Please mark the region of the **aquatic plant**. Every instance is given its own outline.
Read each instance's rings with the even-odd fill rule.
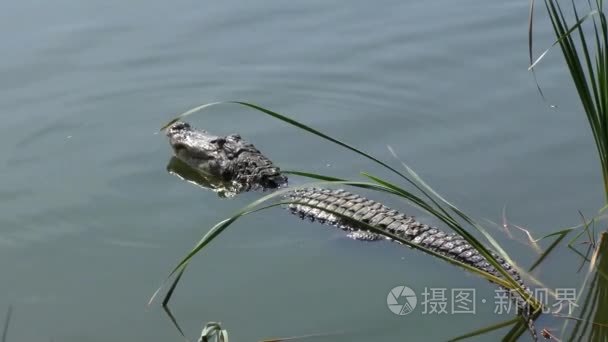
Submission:
[[[608,204],[608,55],[606,49],[608,45],[608,26],[603,6],[603,0],[587,1],[589,8],[587,13],[581,17],[579,5],[571,0],[571,19],[567,19],[565,11],[557,0],[543,0],[545,4],[556,38],[552,46],[559,45],[593,135],[600,162],[604,184],[605,199]],[[546,50],[537,58],[533,59],[533,29],[535,0],[531,0],[530,5],[529,34],[529,46],[530,70],[534,70],[535,66],[545,57],[550,48]],[[585,24],[590,21],[589,29],[585,30]]]
[[[599,157],[603,179],[605,200],[608,204],[608,50],[608,26],[602,0],[587,1],[585,9],[581,11],[581,2],[571,1],[568,6],[562,6],[558,0],[543,0],[555,35],[555,42],[537,58],[533,58],[533,32],[535,0],[531,0],[528,30],[530,68],[532,72],[553,46],[559,45],[567,67],[591,130]],[[595,240],[595,232],[590,233],[588,228],[590,224],[585,224],[585,228],[573,240],[577,239],[586,231],[589,237],[587,254],[582,253],[573,248],[572,241],[568,246],[578,254],[583,262],[581,268],[588,262],[589,270],[584,278],[581,290],[587,290],[586,297],[581,301],[582,297],[577,298],[577,303],[581,304],[580,317],[564,317],[566,321],[562,330],[562,336],[569,322],[576,322],[570,334],[570,340],[581,340],[586,339],[608,341],[608,324],[606,313],[608,313],[608,276],[607,265],[608,251],[605,232],[601,233],[598,244]],[[558,236],[568,230],[553,233]],[[588,255],[593,251],[593,257],[589,260]]]

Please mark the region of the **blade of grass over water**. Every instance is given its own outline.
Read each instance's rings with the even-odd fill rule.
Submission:
[[[561,241],[565,238],[569,231],[567,231],[557,236],[559,237],[553,241],[550,245],[539,257],[530,267],[527,272],[531,272],[538,266],[539,266]]]
[[[597,10],[593,10],[585,15],[583,18],[577,18],[577,21],[575,25],[569,28],[566,32],[559,36],[557,40],[553,42],[551,46],[540,54],[540,56],[533,60],[532,50],[532,46],[533,45],[529,44],[530,52],[530,65],[527,69],[533,71],[535,66],[544,59],[544,58],[553,47],[561,43],[565,40],[568,40],[570,35],[576,30],[580,28],[580,27],[586,20],[599,13]]]
[[[169,301],[173,294],[182,276],[185,271],[185,266],[178,273],[174,281],[170,287],[162,303],[162,306],[165,312],[169,317],[176,329],[178,330],[182,337],[186,338],[185,334],[183,330],[179,324],[175,316],[168,306]]]

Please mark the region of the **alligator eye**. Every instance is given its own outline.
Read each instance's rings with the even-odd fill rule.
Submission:
[[[211,143],[217,144],[220,148],[226,143],[226,139],[222,137],[218,138],[217,138],[211,141]]]
[[[188,123],[179,121],[176,121],[171,127],[170,125],[170,130],[174,132],[187,129],[190,129],[191,127]]]

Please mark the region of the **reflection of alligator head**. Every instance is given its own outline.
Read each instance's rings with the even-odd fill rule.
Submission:
[[[194,129],[187,123],[178,121],[167,128],[166,134],[177,158],[201,174],[204,179],[214,179],[213,184],[218,182],[230,183],[235,192],[271,189],[282,187],[287,184],[287,177],[281,175],[280,169],[251,144],[241,139],[239,135],[234,134],[226,136],[214,136],[203,131]]]
[[[169,173],[178,177],[183,180],[200,187],[206,189],[216,192],[221,197],[234,197],[238,192],[240,187],[235,187],[235,185],[230,182],[226,182],[221,179],[204,174],[194,169],[184,162],[174,156],[172,156],[166,168]]]

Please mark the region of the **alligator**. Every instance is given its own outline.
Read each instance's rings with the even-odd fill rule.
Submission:
[[[279,188],[287,185],[287,177],[281,174],[279,169],[252,144],[245,141],[237,134],[232,134],[224,137],[211,135],[204,131],[193,129],[188,123],[177,121],[167,128],[167,135],[174,152],[175,156],[194,169],[206,176],[214,177],[231,183],[234,187],[234,191],[238,192],[261,189],[262,190]]]
[[[360,240],[370,240],[391,239],[386,236],[366,229],[366,224],[405,240],[503,279],[502,274],[475,248],[463,237],[455,233],[447,233],[426,224],[417,221],[414,217],[403,214],[380,203],[341,189],[305,188],[296,188],[286,192],[283,196],[289,203],[287,207],[291,213],[303,218],[334,226],[349,232],[351,237]],[[223,188],[228,184],[230,194],[253,190],[269,190],[286,187],[288,182],[287,177],[281,174],[280,168],[276,166],[253,145],[235,134],[222,137],[209,134],[204,131],[195,129],[185,122],[177,121],[167,128],[166,133],[175,156],[168,167],[170,172],[181,174],[175,158],[195,172],[181,177],[194,183],[201,184],[195,177],[201,177],[202,183],[215,190]],[[536,341],[536,337],[530,304],[516,292],[510,292],[511,298],[517,305],[518,311],[527,321],[533,337]],[[532,296],[530,289],[525,285],[518,271],[497,253],[490,251],[492,255],[509,275]]]

